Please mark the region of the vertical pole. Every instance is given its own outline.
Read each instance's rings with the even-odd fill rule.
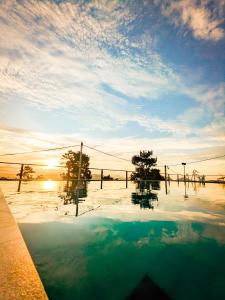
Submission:
[[[165,189],[166,195],[168,193],[167,188],[167,167],[165,164],[164,168],[165,172]]]
[[[19,177],[19,182],[17,192],[20,192],[21,185],[23,174],[24,164],[21,164],[21,167]]]
[[[81,142],[80,151],[79,162],[78,177],[76,188],[76,200],[75,198],[76,204],[75,202],[76,206],[76,216],[78,216],[78,210],[79,198],[79,194],[80,182],[81,176],[82,160],[82,154],[83,146],[83,142]]]
[[[101,169],[101,178],[100,189],[104,188],[103,187],[103,169]]]
[[[81,175],[82,161],[82,154],[83,146],[83,142],[81,142],[80,151],[79,163],[78,176],[78,180],[77,185],[79,188],[80,184]]]
[[[184,168],[184,181],[186,184],[186,174],[185,169],[186,163],[182,163],[182,164]]]
[[[185,193],[184,197],[187,198],[188,198],[188,195],[186,193],[186,174],[185,169],[186,163],[183,162],[182,164],[184,167],[184,181],[185,189]]]
[[[126,188],[128,188],[128,171],[126,171]]]
[[[165,172],[164,170],[165,174],[165,181],[167,181],[167,166],[165,164],[164,168]]]
[[[78,203],[79,201],[77,197],[76,202],[76,214],[75,214],[77,218],[78,214],[78,208],[79,210]]]
[[[179,174],[177,174],[177,181],[179,184]]]

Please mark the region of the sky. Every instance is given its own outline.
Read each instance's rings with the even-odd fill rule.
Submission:
[[[0,0],[0,154],[19,152],[69,145],[78,144],[82,141],[86,144],[129,160],[132,155],[142,150],[152,149],[160,165],[187,162],[225,154],[225,123],[224,114],[225,90],[225,0],[184,0],[176,1],[168,0],[61,1]],[[85,150],[91,157],[91,166],[132,169],[130,162],[105,156],[86,148]],[[189,173],[194,168],[205,174],[224,174],[225,159],[218,159],[213,161],[189,166]],[[59,157],[63,152],[53,152],[23,156],[8,156],[0,157],[3,161],[43,162],[54,157]],[[175,171],[180,170],[181,167],[174,167]]]

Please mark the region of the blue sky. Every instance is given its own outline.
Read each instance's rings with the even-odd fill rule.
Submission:
[[[0,113],[1,153],[8,152],[16,148],[22,151],[72,143],[82,140],[91,145],[98,145],[99,149],[119,153],[125,158],[129,158],[128,153],[135,152],[141,149],[152,149],[161,160],[161,164],[187,160],[191,160],[224,154],[225,136],[224,108],[225,96],[225,84],[224,80],[225,68],[225,2],[220,0],[208,1],[182,0],[178,2],[170,0],[134,1],[24,1],[6,0],[0,2]],[[206,166],[210,171],[211,166],[220,173],[222,161]],[[114,161],[107,161],[108,166],[115,165]],[[100,158],[96,157],[96,162],[101,164]],[[124,162],[124,168],[129,166]]]

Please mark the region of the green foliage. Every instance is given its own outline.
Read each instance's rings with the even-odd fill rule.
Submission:
[[[61,175],[63,179],[67,180],[74,179],[78,179],[79,166],[80,152],[80,151],[75,152],[70,150],[66,153],[62,155],[61,162],[62,164],[66,166],[67,170],[67,173],[62,173]],[[92,178],[91,171],[87,168],[89,168],[89,160],[90,160],[89,156],[83,153],[82,152],[82,157],[81,176],[81,180],[88,180]]]
[[[153,155],[153,151],[140,151],[140,155],[134,155],[132,158],[132,165],[133,163],[136,167],[136,171],[131,174],[131,180],[135,181],[140,180],[160,180],[164,178],[160,174],[160,170],[152,167],[155,167],[157,163],[157,158],[153,158],[152,155]]]
[[[30,180],[33,179],[32,173],[33,175],[35,172],[31,166],[27,165],[25,166],[24,167],[22,177],[22,179],[26,180]],[[20,173],[18,173],[17,176],[20,176]]]

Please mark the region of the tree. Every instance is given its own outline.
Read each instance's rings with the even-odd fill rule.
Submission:
[[[112,177],[109,175],[105,175],[104,177],[103,175],[103,180],[114,180],[113,177]]]
[[[36,180],[45,180],[47,178],[45,176],[41,174],[42,175],[38,175],[36,178]]]
[[[70,150],[66,153],[62,155],[61,162],[62,164],[66,166],[67,170],[67,173],[62,173],[61,175],[63,179],[67,180],[76,179],[74,180],[78,179],[79,166],[80,152],[80,151],[75,152]],[[90,160],[89,156],[83,153],[82,154],[82,158],[81,175],[80,179],[83,180],[88,180],[92,178],[91,171],[87,168],[89,168],[89,160]]]
[[[157,158],[153,158],[152,155],[153,155],[153,151],[140,151],[140,155],[134,155],[132,158],[132,165],[133,163],[136,167],[136,171],[131,174],[131,180],[135,181],[138,180],[160,180],[164,177],[160,175],[160,171],[157,169],[151,167],[155,167],[157,163]]]
[[[33,179],[32,173],[33,175],[35,172],[31,166],[27,165],[26,165],[23,170],[22,179],[27,180]],[[17,176],[20,176],[20,173],[18,173]]]

